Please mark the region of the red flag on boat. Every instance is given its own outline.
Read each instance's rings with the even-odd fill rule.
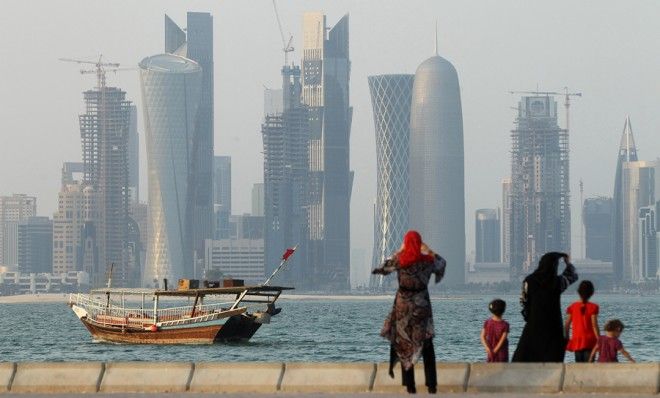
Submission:
[[[286,260],[295,252],[295,248],[287,248],[285,252],[282,257],[282,260]]]

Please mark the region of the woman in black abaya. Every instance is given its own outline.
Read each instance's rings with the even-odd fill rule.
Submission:
[[[571,263],[569,255],[557,252],[551,252],[543,255],[536,270],[524,279],[521,300],[523,316],[526,322],[511,362],[563,362],[565,353],[566,341],[563,330],[562,314],[560,300],[560,296],[570,284],[574,283],[578,278],[575,268]],[[558,265],[562,258],[566,265],[562,274],[558,276]]]

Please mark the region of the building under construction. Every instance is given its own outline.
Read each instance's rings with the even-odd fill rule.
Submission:
[[[312,274],[304,269],[307,264],[309,233],[308,223],[309,155],[310,129],[308,107],[301,103],[301,67],[285,65],[282,70],[283,85],[282,89],[283,111],[266,115],[262,128],[264,155],[265,257],[266,271],[268,275],[279,262],[283,251],[289,247],[298,246],[296,254],[291,260],[289,282],[301,287],[310,287]]]
[[[554,98],[548,94],[540,94],[522,97],[519,104],[515,127],[511,132],[512,148],[511,204],[510,255],[511,266],[518,275],[527,273],[533,269],[541,255],[549,251],[570,252],[570,238],[569,141],[568,130],[559,128],[557,117],[557,103]]]
[[[134,269],[128,259],[127,249],[128,245],[129,207],[128,141],[131,112],[131,102],[125,99],[126,93],[118,88],[105,86],[105,79],[101,79],[98,87],[84,92],[85,112],[79,116],[82,147],[83,166],[83,184],[92,186],[98,194],[97,219],[97,237],[99,245],[99,270],[90,276],[92,286],[100,286],[109,275],[109,267],[114,264],[112,274],[113,286],[129,286],[139,281],[139,269]]]

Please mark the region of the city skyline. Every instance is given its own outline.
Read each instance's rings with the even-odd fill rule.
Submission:
[[[472,104],[466,110],[465,118],[466,154],[466,221],[474,209],[482,207],[494,207],[499,205],[499,180],[506,175],[506,169],[508,164],[506,136],[511,127],[511,114],[507,112],[507,107],[515,105],[515,99],[506,94],[506,89],[513,89],[534,87],[537,82],[531,78],[532,73],[526,74],[522,70],[530,64],[522,58],[518,58],[516,62],[524,61],[519,69],[508,68],[502,83],[493,83],[493,87],[488,89],[478,88],[479,82],[484,76],[474,79],[475,62],[468,62],[469,54],[476,49],[462,51],[456,28],[451,22],[440,20],[440,45],[443,54],[447,53],[449,58],[456,66],[461,76],[466,104]],[[553,76],[537,72],[536,79],[541,79],[542,87],[559,88],[566,84],[580,89],[585,92],[585,99],[574,106],[571,131],[575,132],[571,139],[572,152],[580,154],[572,162],[572,203],[576,203],[577,197],[575,184],[582,175],[589,172],[588,168],[594,163],[603,164],[603,169],[612,170],[605,175],[595,174],[585,180],[585,189],[587,196],[598,194],[610,194],[612,187],[611,174],[615,166],[612,159],[618,140],[620,121],[625,114],[632,113],[636,122],[636,137],[641,148],[650,148],[644,152],[644,158],[649,159],[654,158],[651,134],[658,129],[659,122],[652,119],[651,104],[660,102],[649,101],[648,92],[635,83],[622,90],[615,90],[619,83],[611,82],[609,78],[602,83],[607,85],[607,91],[599,90],[603,99],[599,99],[599,91],[588,83],[584,83],[584,74],[580,75],[581,68],[590,69],[584,66],[574,70],[576,77],[570,80],[565,73],[560,72]],[[367,68],[364,56],[358,51],[353,51],[353,70],[352,89],[363,93],[356,95],[362,100],[352,100],[355,110],[356,123],[360,120],[359,128],[353,128],[361,133],[351,135],[353,142],[352,159],[353,168],[357,171],[356,178],[361,188],[354,196],[352,209],[354,214],[353,222],[353,246],[369,248],[373,233],[371,220],[373,198],[375,194],[375,171],[373,166],[375,162],[375,146],[372,142],[368,145],[364,145],[373,140],[373,128],[367,127],[372,116],[369,111],[368,96],[366,102],[364,96],[366,89],[366,79],[365,70],[372,74],[387,72],[396,72],[405,73],[414,70],[414,63],[430,52],[432,45],[432,21],[430,17],[428,26],[413,30],[409,37],[419,37],[420,41],[412,61],[392,60],[395,62],[389,62],[392,56],[380,57],[380,62],[388,60],[387,70],[379,70],[379,66],[372,64]],[[55,210],[58,185],[56,178],[41,176],[49,173],[56,177],[62,161],[79,158],[75,124],[70,124],[66,129],[58,128],[55,132],[60,137],[66,137],[57,156],[58,164],[46,173],[40,172],[37,166],[35,181],[43,179],[43,183],[32,184],[32,188],[14,180],[8,173],[3,173],[0,184],[3,188],[2,194],[8,195],[15,191],[38,195],[40,204],[39,213],[45,215],[51,215]],[[247,168],[245,162],[255,163],[258,158],[259,143],[258,128],[234,128],[232,133],[231,123],[227,121],[227,109],[237,109],[232,106],[228,108],[224,98],[225,105],[220,105],[220,116],[216,116],[216,122],[220,122],[220,130],[229,123],[229,127],[225,127],[225,138],[220,140],[215,149],[217,153],[235,155],[243,153],[240,148],[256,148],[249,151],[252,155],[246,156],[243,164],[235,164],[234,169],[241,173],[236,180],[246,181],[245,186],[234,184],[237,195],[236,203],[249,203],[248,197],[253,182],[259,182],[258,170],[254,173]],[[365,19],[361,8],[349,3],[335,5],[319,2],[304,5],[304,9],[329,9],[329,20],[334,21],[346,11],[352,12],[351,45],[359,47],[366,42],[374,42],[375,36],[366,34],[363,26]],[[62,67],[58,66],[52,69],[57,70],[57,79],[67,83],[68,87],[57,89],[58,95],[74,99],[69,101],[69,108],[65,107],[68,100],[64,99],[62,107],[58,107],[60,112],[75,115],[80,110],[79,97],[80,90],[75,87],[89,88],[92,82],[71,72],[70,66]],[[232,7],[216,7],[207,3],[196,8],[211,12],[216,19],[215,27],[222,31],[228,27],[223,25],[228,15],[220,13],[220,9],[232,14],[234,8],[241,12],[241,6],[236,3],[231,3]],[[120,80],[116,85],[127,91],[130,99],[137,103],[141,102],[138,91],[134,89],[137,76],[125,73],[120,77],[109,77],[114,86],[115,79]],[[162,29],[162,12],[167,11],[165,6],[150,8],[148,15],[144,8],[137,15],[143,15],[147,26],[153,25],[153,31]],[[296,38],[296,42],[301,43],[301,34],[296,36],[300,23],[300,7],[296,6],[295,10],[283,7],[284,19]],[[270,26],[271,30],[263,29],[274,34],[276,32],[269,3],[264,2],[256,13],[263,18],[263,26]],[[61,50],[57,49],[57,56],[76,55],[89,49],[89,44],[74,48],[69,46]],[[275,38],[271,43],[270,53],[277,68],[281,62],[281,49]],[[17,159],[10,154],[2,158],[13,160],[25,170],[36,169],[31,159]],[[587,141],[597,139],[603,141],[603,155],[590,151]],[[496,96],[499,101],[492,101],[485,107],[498,112],[496,117],[478,117],[485,104]],[[162,44],[162,36],[157,36],[148,43],[151,50],[143,53],[143,55],[155,52]],[[493,161],[487,166],[477,166],[478,160],[487,153]],[[263,106],[257,97],[252,96],[247,89],[245,96],[256,104],[260,114]],[[256,80],[267,79],[275,73],[252,73]],[[474,101],[474,96],[482,93],[486,97],[479,108]],[[403,42],[394,40],[389,46],[397,50],[404,49]],[[231,143],[234,138],[241,140],[252,140],[251,144],[245,146]],[[106,43],[113,44],[96,38],[95,48],[104,48]],[[241,58],[231,57],[230,52],[226,54],[232,61],[228,66],[236,66]],[[604,114],[597,123],[590,122],[594,114]],[[469,222],[467,226],[466,235],[469,243],[472,235]],[[550,41],[549,49],[555,41],[560,41],[561,34],[557,31],[557,36]],[[176,20],[182,20],[182,9],[189,7],[182,6],[176,15]],[[615,68],[620,74],[629,69],[608,65],[608,68]],[[557,64],[570,69],[570,65],[558,59]],[[246,204],[245,208],[238,207],[236,212],[241,213],[249,210]],[[36,156],[45,159],[44,165],[49,165],[49,156]],[[256,117],[249,124],[258,125],[260,118]],[[558,6],[549,13],[559,13],[562,7]],[[617,9],[611,12],[622,11],[624,15],[633,11]],[[639,18],[644,13],[638,9],[634,14]],[[650,39],[657,38],[657,32],[651,31]],[[609,108],[602,105],[605,100],[612,103]],[[549,50],[539,50],[540,55],[535,56],[541,57]],[[15,137],[10,128],[7,133],[10,138]],[[578,215],[573,214],[573,224],[578,225],[576,220]],[[458,42],[454,47],[450,44],[451,40]],[[513,83],[510,76],[516,76],[517,80]],[[12,118],[7,115],[10,127]],[[647,64],[656,65],[651,59]],[[223,79],[225,85],[228,78],[226,75]],[[468,243],[468,251],[474,244]],[[127,57],[134,62],[136,57]],[[62,123],[55,123],[54,126],[62,126]],[[144,125],[138,131],[144,132]],[[17,132],[24,131],[20,128],[16,128]],[[634,67],[644,69],[644,65]],[[506,123],[496,121],[506,119]],[[13,65],[9,59],[6,64]],[[120,57],[124,56],[115,49]],[[540,21],[542,25],[549,21]],[[641,114],[639,120],[635,114]],[[21,142],[20,138],[15,138],[17,142]],[[478,44],[477,49],[484,49]],[[217,70],[224,70],[221,65]],[[605,99],[607,93],[612,95]],[[575,240],[577,229],[573,234]],[[589,129],[585,127],[593,123]],[[228,65],[224,64],[225,72]],[[301,58],[296,53],[296,59]],[[356,74],[356,69],[362,71]],[[251,178],[252,173],[257,177]],[[376,42],[376,46],[383,45]],[[303,47],[299,43],[297,48]],[[478,145],[474,145],[478,138]],[[3,164],[7,170],[7,163]],[[46,189],[49,185],[53,189]],[[482,128],[481,124],[488,125]],[[596,30],[601,26],[597,24]],[[271,87],[276,85],[268,83]],[[352,41],[357,39],[357,44]],[[260,81],[255,85],[260,86]],[[110,54],[114,51],[110,48]],[[269,67],[271,71],[276,69]],[[494,169],[491,173],[490,168]]]

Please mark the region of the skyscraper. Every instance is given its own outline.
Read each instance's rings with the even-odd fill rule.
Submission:
[[[624,271],[624,253],[623,244],[624,240],[623,231],[623,189],[622,178],[623,164],[626,162],[634,162],[638,160],[632,129],[629,116],[625,121],[622,135],[618,152],[617,164],[615,174],[613,201],[613,250],[614,280],[616,284],[623,280]]]
[[[349,16],[345,15],[332,28],[328,28],[325,15],[319,12],[306,12],[303,21],[302,102],[309,107],[309,118],[311,133],[309,148],[310,176],[310,200],[309,211],[310,249],[309,265],[313,268],[313,279],[319,287],[331,290],[350,289],[350,201],[354,174],[350,169],[349,145],[353,110],[349,102],[350,61],[349,56]]]
[[[128,235],[129,211],[129,141],[131,110],[131,102],[125,99],[126,93],[118,88],[105,86],[103,79],[100,86],[84,92],[85,112],[79,116],[84,172],[83,184],[93,187],[98,195],[98,222],[95,228],[98,236],[100,271],[90,275],[92,286],[100,286],[106,280],[106,271],[114,264],[112,280],[116,285],[125,287],[140,282],[131,280],[132,271],[129,266],[126,250]]]
[[[652,206],[640,207],[638,215],[638,252],[639,266],[637,275],[632,276],[636,281],[641,282],[647,280],[658,280],[658,267],[659,263],[658,252],[657,216],[657,206]]]
[[[53,274],[62,274],[72,271],[86,271],[90,277],[100,273],[99,280],[105,276],[99,262],[99,248],[100,244],[97,232],[99,214],[98,193],[91,185],[83,185],[76,180],[68,184],[63,184],[58,195],[58,209],[53,216],[53,240],[52,244],[53,252],[52,258],[53,262],[52,270]]]
[[[198,109],[194,124],[194,131],[190,143],[192,145],[188,177],[190,194],[188,202],[187,233],[190,237],[192,248],[199,258],[203,258],[204,240],[213,238],[213,168],[214,146],[214,73],[213,50],[213,18],[210,13],[196,12],[187,12],[187,27],[185,31],[175,24],[169,17],[165,14],[165,52],[182,56],[194,61],[201,67],[202,79]]]
[[[215,224],[214,239],[227,239],[229,236],[229,218],[231,214],[231,156],[214,156],[214,176],[213,180],[214,186],[214,213]]]
[[[570,252],[569,152],[567,131],[560,128],[557,123],[557,102],[549,96],[523,96],[519,103],[515,127],[511,132],[512,144],[512,207],[511,244],[511,264],[518,275],[529,272],[536,264],[541,255],[550,251]]]
[[[623,275],[622,282],[639,282],[643,274],[639,249],[640,245],[639,234],[640,208],[655,205],[655,162],[641,161],[631,161],[622,163],[621,183],[622,187],[622,205],[621,209],[623,240],[623,259],[622,266]]]
[[[376,140],[377,170],[377,189],[374,219],[374,243],[372,259],[372,266],[377,266],[399,249],[404,235],[408,228],[408,204],[409,182],[408,169],[410,125],[410,113],[414,75],[404,74],[368,76],[373,113]],[[380,276],[372,276],[370,283],[372,287],[383,287],[383,283],[393,284],[394,279]]]
[[[314,275],[309,268],[308,256],[309,228],[308,223],[309,185],[309,156],[310,134],[309,108],[301,103],[301,69],[297,66],[285,65],[282,69],[282,113],[266,114],[261,130],[263,139],[264,167],[263,204],[257,204],[252,215],[260,206],[264,215],[265,263],[266,271],[269,275],[278,264],[285,249],[298,245],[296,255],[291,258],[291,264],[287,273],[282,275],[286,282],[302,287],[313,287]]]
[[[164,277],[173,280],[186,276],[193,277],[193,250],[187,239],[186,220],[189,215],[187,205],[189,198],[189,169],[194,151],[190,144],[194,136],[202,79],[202,70],[196,62],[183,57],[170,54],[160,54],[143,59],[139,65],[146,138],[148,172],[150,227],[151,236],[147,250],[147,264],[143,276],[143,284],[152,286],[161,284]]]
[[[413,87],[410,126],[409,166],[410,176],[409,227],[419,231],[424,239],[432,249],[444,256],[448,264],[446,278],[447,283],[455,285],[464,283],[465,273],[465,226],[463,126],[460,90],[457,72],[453,65],[442,57],[435,55],[421,63],[415,74]]]
[[[475,263],[500,263],[500,218],[498,209],[477,209],[475,215],[475,236],[476,251]]]
[[[139,135],[137,129],[137,125],[138,113],[136,105],[130,105],[129,129],[128,140],[128,180],[130,205],[139,203]]]
[[[608,262],[612,262],[613,250],[612,238],[613,232],[613,203],[612,198],[604,197],[586,198],[583,205],[583,220],[585,231],[586,258]]]
[[[10,196],[0,196],[0,265],[17,266],[18,262],[18,224],[23,220],[36,215],[36,197],[30,196],[23,194],[14,194]]]
[[[47,217],[38,217],[34,216],[20,221],[18,225],[18,271],[24,273],[51,273],[53,264],[52,259],[53,252],[52,248],[53,242],[53,222]]]
[[[513,210],[512,205],[511,178],[506,178],[502,180],[502,228],[501,232],[502,248],[502,262],[511,265],[511,223]]]

